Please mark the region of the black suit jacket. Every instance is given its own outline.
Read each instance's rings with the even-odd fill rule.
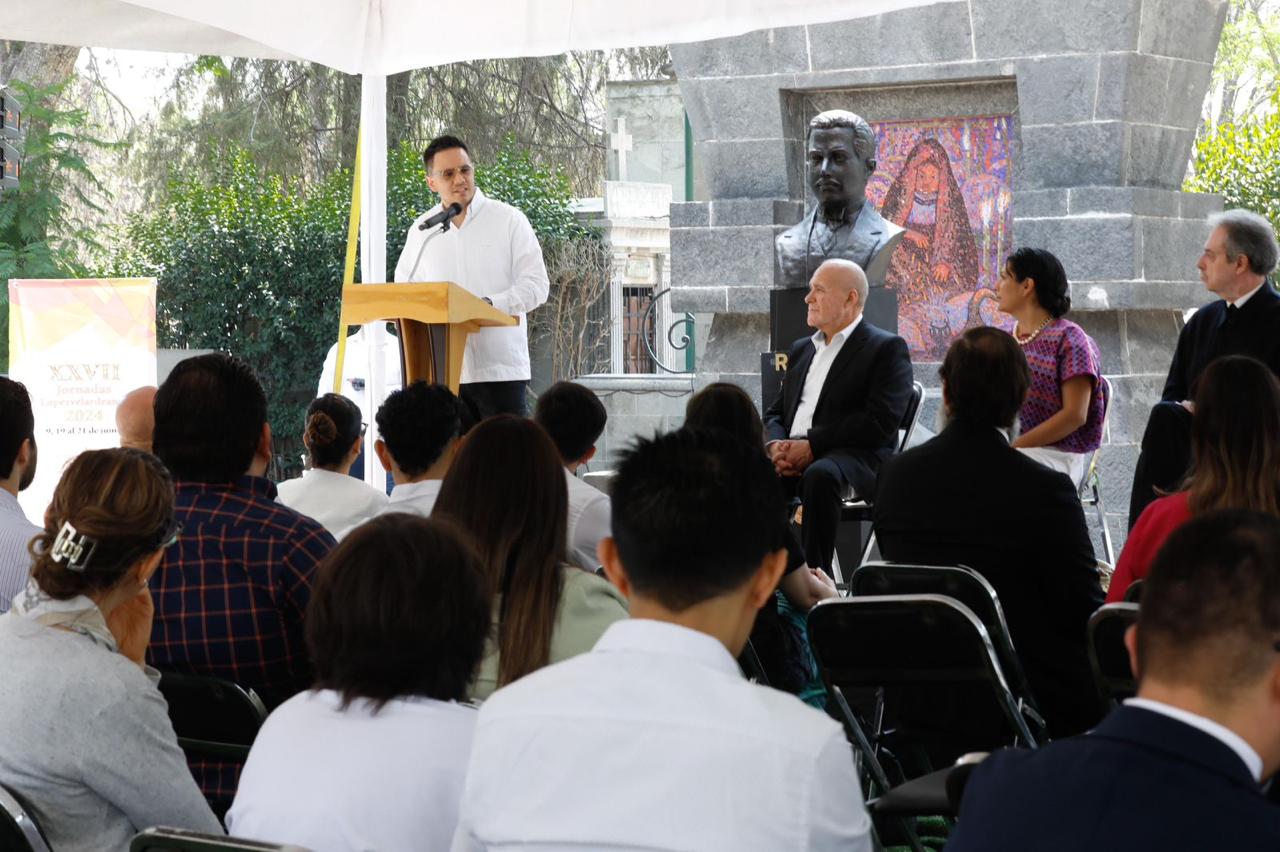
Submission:
[[[1268,280],[1228,322],[1227,302],[1220,300],[1200,308],[1187,323],[1180,334],[1162,396],[1163,400],[1176,402],[1190,399],[1195,380],[1211,360],[1224,355],[1235,354],[1249,355],[1266,363],[1275,375],[1280,376],[1280,298]]]
[[[1081,733],[1102,716],[1087,655],[1087,621],[1103,600],[1092,546],[1076,490],[1067,476],[1039,464],[1011,447],[993,427],[956,421],[934,439],[887,461],[881,469],[873,515],[880,551],[887,560],[918,564],[965,565],[982,574],[997,591],[1017,653],[1033,694],[1054,737]]]
[[[819,394],[808,439],[815,458],[831,458],[863,497],[872,494],[874,473],[895,448],[899,429],[911,395],[913,376],[907,347],[904,339],[869,324],[864,318],[846,341],[831,366]],[[780,394],[764,414],[767,441],[788,439],[805,380],[816,351],[812,339],[806,336],[792,344]]]
[[[957,824],[946,847],[947,852],[1080,852],[1208,852],[1212,850],[1251,852],[1280,849],[1280,809],[1267,802],[1242,760],[1220,740],[1180,721],[1135,706],[1116,709],[1097,729],[1084,736],[1055,742],[1036,751],[1006,750],[994,753],[974,770],[966,785]]]

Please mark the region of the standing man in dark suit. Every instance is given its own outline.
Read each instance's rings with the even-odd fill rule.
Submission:
[[[803,509],[802,542],[807,564],[831,572],[841,500],[849,491],[863,498],[873,497],[877,468],[893,451],[912,388],[912,370],[907,347],[902,338],[872,326],[862,318],[869,285],[862,269],[853,261],[832,259],[823,262],[813,274],[806,299],[808,325],[818,331],[792,345],[780,394],[765,414],[767,449],[779,475],[800,497]]]
[[[940,370],[947,426],[937,437],[886,462],[881,471],[872,517],[883,558],[906,563],[967,566],[985,576],[999,596],[1019,660],[1052,736],[1076,735],[1095,723],[1101,715],[1087,654],[1086,628],[1089,617],[1103,601],[1091,543],[1075,487],[1065,474],[1052,470],[1011,447],[1010,433],[1029,386],[1029,369],[1019,345],[1010,334],[990,326],[970,329],[950,346]]]
[[[1176,491],[1190,464],[1191,397],[1194,383],[1209,362],[1222,355],[1243,354],[1262,360],[1280,377],[1280,298],[1265,277],[1274,271],[1280,251],[1272,225],[1264,218],[1250,211],[1235,209],[1210,218],[1211,232],[1196,267],[1207,289],[1222,298],[1198,310],[1181,331],[1161,400],[1152,410],[1142,441],[1142,449],[1135,469],[1128,524],[1131,529],[1146,506],[1158,496],[1155,490]]]
[[[1145,584],[1139,620],[1124,638],[1139,682],[1138,694],[1085,736],[1052,743],[1036,751],[1006,750],[993,754],[975,769],[968,782],[947,852],[1019,852],[1033,848],[1041,852],[1101,852],[1238,850],[1252,852],[1280,849],[1280,809],[1265,800],[1260,785],[1280,764],[1280,519],[1258,513],[1225,510],[1198,517],[1174,532],[1161,551]]]

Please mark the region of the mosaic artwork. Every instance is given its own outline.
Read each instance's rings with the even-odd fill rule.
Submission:
[[[897,289],[899,333],[909,344],[913,360],[940,361],[951,341],[966,328],[982,324],[1007,325],[1007,320],[996,312],[994,289],[1002,260],[1011,250],[1011,198],[1010,115],[872,122],[878,138],[878,166],[867,186],[867,197],[885,217],[907,230],[894,256],[886,283]]]

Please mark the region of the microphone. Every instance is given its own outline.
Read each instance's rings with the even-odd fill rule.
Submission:
[[[454,217],[462,213],[463,209],[461,203],[455,202],[435,214],[429,217],[419,226],[419,230],[427,230],[438,225],[443,224],[443,229],[447,230],[449,226],[449,221]]]

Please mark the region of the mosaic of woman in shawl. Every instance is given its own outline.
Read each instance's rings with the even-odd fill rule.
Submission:
[[[908,230],[895,254],[887,282],[898,290],[901,329],[915,353],[943,353],[954,335],[969,324],[969,303],[978,286],[978,251],[962,195],[954,177],[948,155],[940,142],[928,137],[916,144],[888,191],[882,206],[882,216]]]

